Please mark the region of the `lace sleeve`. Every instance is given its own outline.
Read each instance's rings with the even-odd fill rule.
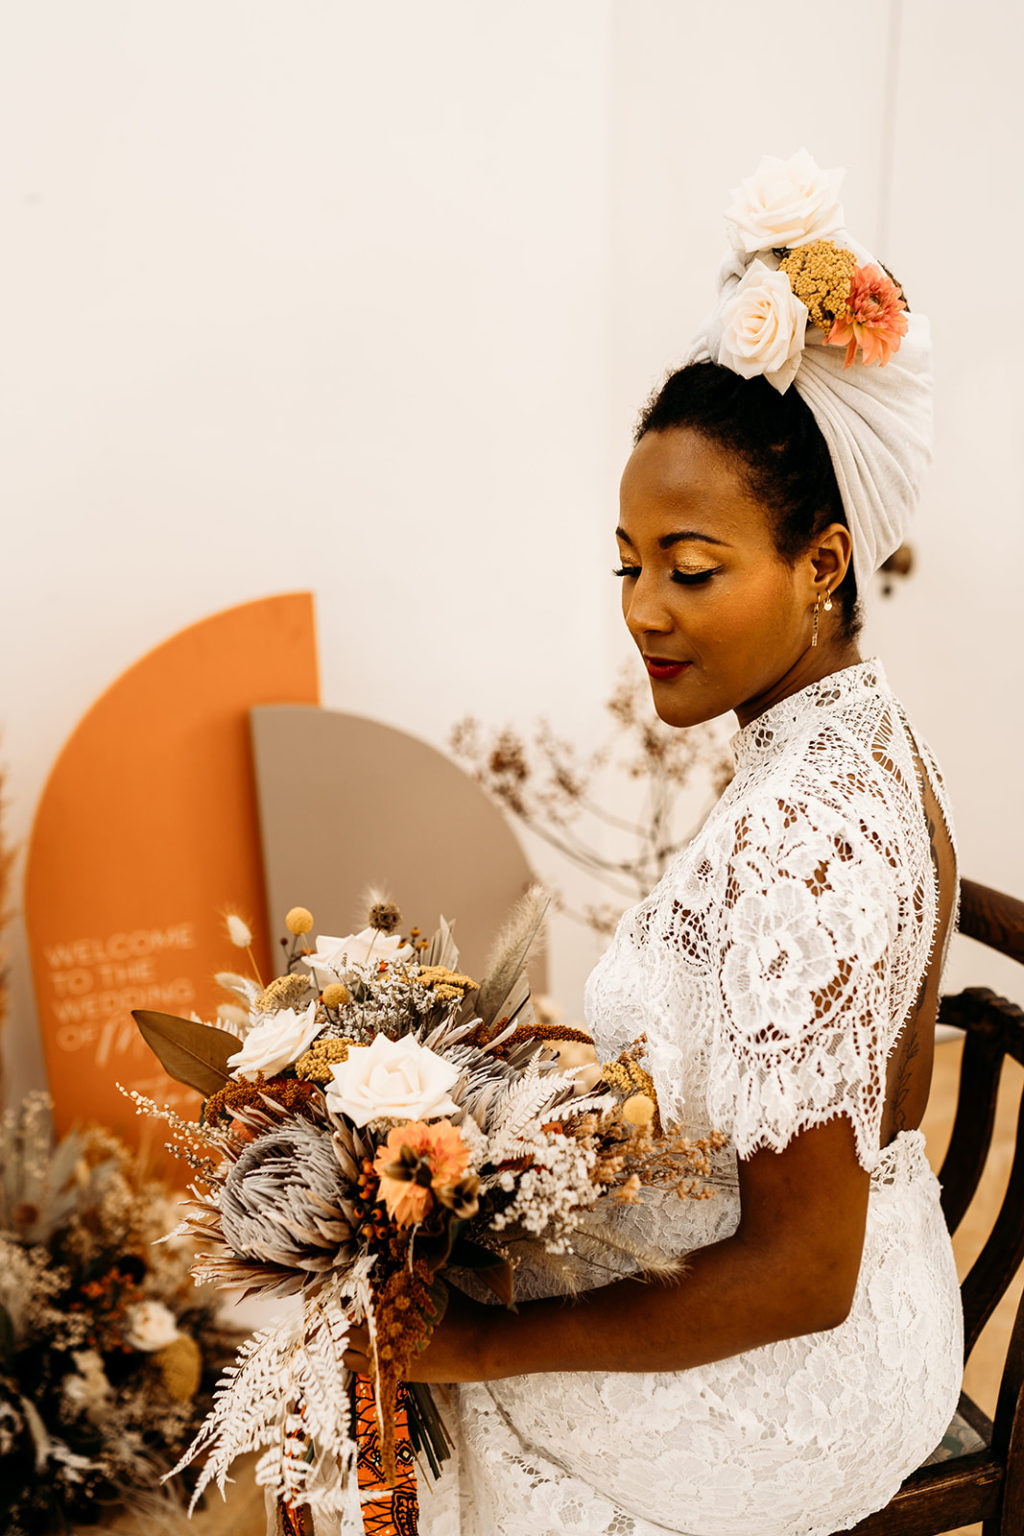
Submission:
[[[730,1135],[741,1158],[761,1148],[781,1151],[795,1134],[845,1112],[854,1126],[858,1159],[869,1171],[877,1160],[886,1057],[893,1039],[890,965],[899,918],[898,882],[891,854],[847,815],[826,803],[772,799],[748,809],[737,826],[718,932],[720,1018],[713,1045],[708,1100],[712,1123]]]

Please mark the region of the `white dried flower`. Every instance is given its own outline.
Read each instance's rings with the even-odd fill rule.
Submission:
[[[72,1415],[82,1413],[92,1423],[101,1424],[113,1394],[113,1390],[105,1372],[103,1361],[98,1351],[92,1348],[71,1352],[71,1357],[75,1365],[75,1371],[66,1376],[62,1384],[62,1396],[67,1409]]]
[[[341,937],[317,935],[315,953],[305,957],[305,961],[312,969],[321,988],[347,975],[354,966],[375,965],[382,960],[391,964],[413,958],[415,951],[411,945],[402,943],[400,936],[386,934],[368,926],[359,933]]]

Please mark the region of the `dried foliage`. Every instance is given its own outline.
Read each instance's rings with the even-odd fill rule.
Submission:
[[[679,829],[677,811],[681,791],[703,776],[716,796],[731,777],[731,761],[712,725],[682,730],[664,726],[653,713],[647,686],[630,675],[623,678],[606,705],[613,726],[607,742],[585,759],[543,719],[528,737],[509,727],[490,732],[469,715],[455,725],[450,737],[450,750],[471,770],[479,783],[517,820],[614,895],[614,900],[575,911],[558,897],[558,906],[602,935],[612,931],[625,903],[643,899],[660,879],[671,859],[685,846],[693,831]],[[609,808],[602,797],[611,792],[623,801],[623,777],[638,786],[640,803],[635,818]]]
[[[123,1502],[138,1509],[155,1526],[173,1523],[179,1505],[175,1496],[159,1493],[159,1482],[201,1422],[210,1404],[209,1392],[234,1342],[217,1326],[211,1295],[196,1294],[189,1272],[193,1254],[187,1243],[153,1245],[173,1219],[170,1193],[163,1184],[143,1178],[134,1156],[109,1132],[95,1128],[54,1141],[48,1099],[37,1093],[0,1121],[0,1528],[14,1536],[53,1530],[96,1519],[100,1510]]]

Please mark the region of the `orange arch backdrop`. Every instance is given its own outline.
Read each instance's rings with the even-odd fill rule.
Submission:
[[[273,969],[262,925],[264,896],[247,711],[256,704],[318,702],[317,658],[311,594],[297,592],[250,602],[211,616],[176,635],[142,658],[109,688],[82,719],[54,766],[41,798],[28,850],[25,909],[42,1040],[59,1130],[86,1119],[100,1120],[136,1142],[140,1122],[114,1085],[119,1081],[192,1114],[199,1096],[171,1082],[138,1037],[129,1011],[137,1006],[210,1019],[224,996],[212,979],[217,970],[248,967],[227,941],[220,913],[229,908],[256,919],[257,959],[265,975]]]

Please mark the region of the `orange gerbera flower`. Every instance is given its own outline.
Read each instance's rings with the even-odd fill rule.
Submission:
[[[826,344],[847,346],[844,368],[849,368],[854,360],[859,346],[864,364],[885,364],[899,347],[908,327],[907,311],[901,289],[878,265],[872,263],[857,267],[852,275],[846,313],[836,318],[826,338]]]
[[[458,1129],[446,1119],[431,1124],[421,1121],[408,1122],[394,1127],[376,1156],[373,1166],[380,1179],[380,1196],[385,1202],[389,1215],[401,1226],[422,1221],[434,1203],[434,1191],[456,1184],[465,1171],[469,1160],[469,1151]]]

